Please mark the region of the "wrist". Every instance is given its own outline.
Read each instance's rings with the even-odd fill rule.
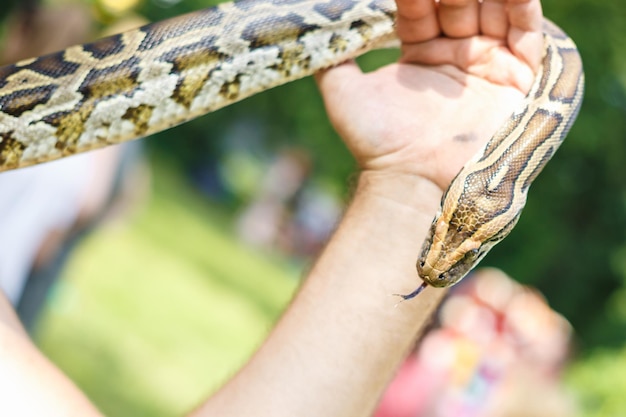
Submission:
[[[360,173],[350,205],[333,239],[329,244],[331,248],[337,241],[341,241],[341,248],[350,250],[360,267],[366,267],[364,272],[356,277],[362,296],[380,299],[385,308],[399,300],[391,301],[387,295],[397,293],[409,293],[421,284],[416,268],[416,261],[441,200],[442,192],[438,186],[428,179],[418,175],[380,170],[365,170]],[[349,292],[350,278],[355,276],[351,273],[347,273],[339,278],[340,282],[332,285],[346,286],[345,292]],[[324,265],[323,256],[317,266]],[[346,240],[347,232],[351,237]]]
[[[379,170],[365,170],[360,173],[354,197],[354,199],[364,197],[385,200],[398,206],[397,210],[419,216],[426,216],[432,219],[439,205],[442,195],[442,189],[432,181],[419,175]]]
[[[362,218],[359,232],[362,239],[371,240],[370,248],[378,246],[372,252],[383,265],[391,265],[404,273],[387,275],[384,285],[387,294],[409,293],[415,290],[421,282],[417,273],[416,260],[423,247],[427,232],[439,207],[442,195],[441,187],[428,179],[419,175],[378,170],[364,170],[360,175],[351,205],[345,220],[348,224],[355,213]],[[422,304],[413,302],[414,305]]]

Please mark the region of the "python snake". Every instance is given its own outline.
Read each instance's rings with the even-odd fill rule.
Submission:
[[[394,29],[395,7],[393,0],[243,0],[184,15],[52,54],[27,60],[0,68],[0,170],[23,167],[151,134],[168,128],[275,86],[300,78],[395,41]],[[557,27],[546,21],[544,28],[545,51],[541,70],[528,96],[508,121],[460,172],[447,190],[417,263],[418,272],[424,283],[414,292],[402,297],[411,299],[426,285],[441,287],[455,284],[481,259],[492,246],[508,234],[519,218],[529,186],[559,146],[577,115],[583,95],[582,64],[574,43]]]

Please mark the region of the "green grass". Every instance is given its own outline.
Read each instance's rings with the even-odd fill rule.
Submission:
[[[623,417],[626,413],[626,398],[624,394],[626,390],[626,348],[615,350],[597,350],[587,357],[573,364],[568,373],[568,380],[574,391],[584,411],[583,416],[588,417]]]
[[[183,414],[218,387],[243,364],[265,336],[294,291],[299,273],[284,260],[254,252],[237,241],[231,232],[230,216],[194,194],[172,170],[165,169],[165,174],[156,175],[153,196],[140,214],[130,221],[105,225],[83,242],[72,258],[61,282],[56,288],[38,330],[37,340],[43,351],[78,384],[107,416],[173,416]]]

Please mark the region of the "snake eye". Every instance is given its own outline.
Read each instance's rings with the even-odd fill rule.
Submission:
[[[442,274],[439,274],[438,278],[441,280],[445,279],[445,273],[440,273]]]
[[[423,268],[425,266],[425,262],[426,261],[422,260],[419,262],[419,266]]]
[[[463,225],[459,225],[457,228],[457,232],[461,232],[463,229]]]

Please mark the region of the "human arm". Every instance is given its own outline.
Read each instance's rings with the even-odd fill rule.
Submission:
[[[36,348],[19,322],[7,299],[0,292],[0,415],[8,415],[17,417],[26,416],[65,417],[80,417],[99,416],[98,412],[68,378],[64,375]]]
[[[395,308],[396,301],[388,294],[409,292],[420,283],[415,271],[415,260],[442,194],[458,170],[512,112],[529,89],[541,58],[541,8],[538,1],[483,1],[480,13],[477,1],[455,1],[454,7],[444,0],[438,10],[431,0],[399,0],[399,34],[404,43],[401,62],[364,75],[354,63],[347,63],[317,76],[331,120],[362,168],[351,206],[290,308],[249,364],[195,415],[318,416],[365,416],[371,413],[382,390],[446,291],[427,288],[420,296]],[[440,38],[441,31],[459,39]],[[415,65],[415,61],[428,62],[428,66]]]

